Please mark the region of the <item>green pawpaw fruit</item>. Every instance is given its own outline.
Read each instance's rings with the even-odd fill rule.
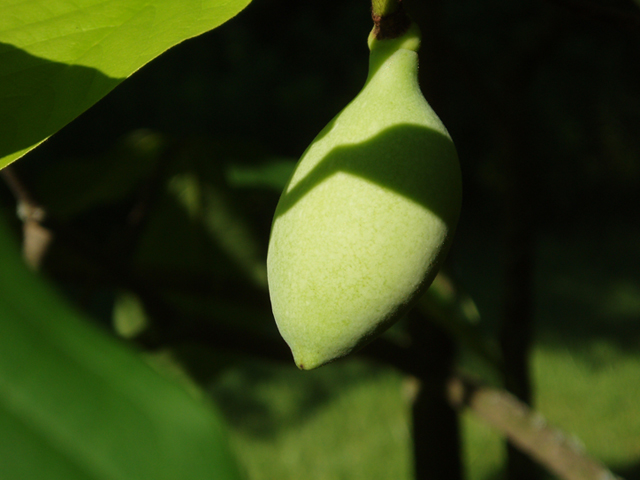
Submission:
[[[377,40],[373,31],[369,38],[370,58],[368,78],[361,92],[317,136],[302,156],[276,207],[269,244],[267,263],[269,288],[273,311],[280,333],[292,350],[295,362],[301,370],[315,368],[347,354],[369,342],[396,321],[430,285],[449,248],[459,215],[461,200],[461,177],[456,150],[448,133],[421,93],[417,80],[420,32],[413,23],[403,36],[390,40]]]

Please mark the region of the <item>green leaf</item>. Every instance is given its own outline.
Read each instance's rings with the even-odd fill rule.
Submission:
[[[280,194],[284,189],[295,168],[296,163],[296,159],[275,158],[260,165],[230,165],[227,171],[227,180],[231,186],[241,188],[268,188]]]
[[[251,0],[33,0],[26,2],[19,0],[0,0],[0,126],[0,168],[19,158],[68,123],[103,97],[123,80],[154,58],[174,45],[219,26],[242,10]]]
[[[248,225],[232,207],[232,202],[221,188],[207,182],[193,174],[186,173],[173,176],[169,184],[169,190],[188,213],[190,217],[202,225],[207,233],[227,256],[231,258],[247,275],[257,285],[266,288],[267,283],[266,274],[266,264],[261,254],[258,242],[252,234]]]
[[[239,475],[227,443],[225,429],[216,411],[210,406],[188,394],[184,389],[155,371],[135,353],[93,326],[24,266],[4,224],[0,222],[0,385],[0,470],[3,480],[39,479],[58,480],[92,479],[107,480],[176,480],[236,480]]]

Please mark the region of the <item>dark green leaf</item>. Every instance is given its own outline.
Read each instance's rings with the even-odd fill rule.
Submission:
[[[45,479],[52,480],[96,479],[107,480],[239,479],[239,475],[227,444],[224,427],[214,409],[189,395],[183,388],[157,373],[136,354],[93,326],[24,266],[4,224],[0,224],[0,388],[0,471],[4,480]]]

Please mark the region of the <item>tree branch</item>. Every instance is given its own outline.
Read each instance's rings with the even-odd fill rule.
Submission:
[[[580,444],[569,438],[561,431],[547,424],[544,418],[515,397],[504,390],[478,385],[461,376],[453,376],[448,383],[448,400],[457,409],[469,408],[473,413],[500,432],[515,446],[563,480],[614,480],[619,478],[598,462],[587,456]]]

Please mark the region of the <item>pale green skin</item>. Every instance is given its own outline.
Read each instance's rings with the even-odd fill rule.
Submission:
[[[422,95],[417,82],[419,31],[414,25],[401,39],[378,41],[370,37],[370,72],[365,86],[355,99],[324,128],[302,156],[278,204],[273,222],[267,261],[269,287],[273,311],[280,333],[291,348],[295,362],[302,369],[312,369],[345,355],[368,342],[391,325],[431,283],[448,249],[459,214],[461,199],[461,179],[456,151],[446,130]]]

